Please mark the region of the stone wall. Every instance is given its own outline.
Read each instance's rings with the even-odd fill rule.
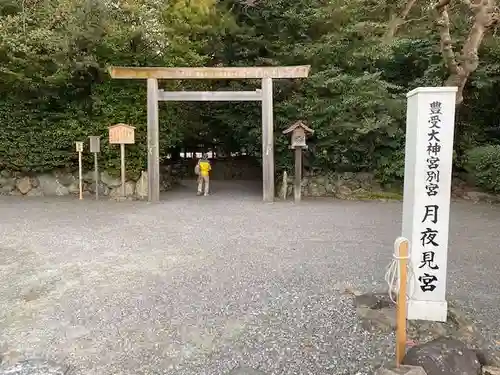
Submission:
[[[331,197],[339,199],[378,199],[383,200],[394,199],[398,200],[402,199],[402,192],[397,189],[392,191],[382,187],[371,173],[333,173],[326,175],[307,175],[303,177],[301,187],[303,197]],[[79,191],[78,172],[58,171],[37,175],[1,170],[0,175],[0,195],[51,196],[78,195]],[[256,179],[261,171],[253,165],[248,166],[247,161],[223,161],[214,162],[214,179]],[[194,171],[195,161],[190,165],[186,163],[160,166],[161,180],[160,191],[167,191],[176,186],[181,178],[195,178]],[[475,188],[471,187],[461,180],[454,179],[452,189],[452,198],[477,202],[500,203],[500,196],[483,192]],[[99,195],[117,198],[121,196],[121,179],[107,171],[100,172]],[[126,197],[147,198],[148,189],[147,172],[143,172],[140,178],[126,181],[125,189]],[[83,190],[85,195],[95,194],[96,185],[94,179],[94,171],[86,171],[83,175]],[[287,176],[287,198],[293,197],[293,176]],[[276,193],[281,199],[283,195],[283,179],[280,178],[276,187]]]
[[[339,199],[382,199],[380,200],[394,199],[398,200],[402,199],[402,188],[390,190],[382,187],[371,173],[358,173],[347,172],[343,173],[332,173],[328,175],[307,175],[303,177],[301,185],[302,197],[333,197]],[[500,203],[500,195],[497,195],[483,192],[476,188],[470,186],[458,179],[454,179],[452,186],[452,199],[462,199],[477,202]],[[287,197],[293,197],[293,176],[287,176]],[[276,192],[279,197],[283,197],[283,179],[281,175],[281,179],[278,182]]]
[[[307,197],[323,197],[328,196],[340,199],[357,199],[369,196],[383,191],[380,185],[375,179],[373,174],[367,173],[353,173],[348,172],[344,173],[334,173],[327,175],[304,176],[301,185],[302,196]],[[287,197],[293,196],[293,190],[294,176],[288,176],[287,181]],[[283,194],[283,177],[279,182],[276,190],[281,197]]]
[[[78,172],[70,171],[53,171],[55,172],[36,175],[2,170],[0,173],[0,195],[49,196],[79,195],[79,187]],[[107,196],[111,198],[117,198],[121,196],[121,178],[115,176],[107,171],[100,172],[100,182],[96,187],[94,171],[86,171],[83,175],[83,191],[85,195],[95,194],[97,188],[100,196]],[[127,197],[146,198],[148,194],[148,183],[147,172],[142,172],[141,177],[133,180],[127,179],[125,186],[125,193]],[[171,189],[176,183],[177,179],[173,173],[171,167],[167,166],[161,168],[161,190],[164,191]]]

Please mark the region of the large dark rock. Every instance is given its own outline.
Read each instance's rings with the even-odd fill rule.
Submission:
[[[100,181],[97,185],[95,184],[97,183],[93,182],[89,185],[88,186],[88,190],[90,193],[95,194],[96,189],[96,185],[98,189],[98,193],[100,196],[104,196],[109,194],[109,189],[106,185],[101,182]]]
[[[427,375],[481,375],[481,365],[474,350],[470,349],[464,344],[458,340],[446,338],[440,338],[411,348],[407,353],[403,361],[405,365],[421,366],[426,371]]]

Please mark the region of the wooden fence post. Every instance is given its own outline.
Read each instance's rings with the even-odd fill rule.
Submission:
[[[403,240],[399,245],[398,258],[400,274],[398,275],[399,283],[399,289],[397,300],[397,320],[396,343],[396,364],[398,368],[401,364],[406,353],[407,333],[407,279],[408,249],[408,240]]]

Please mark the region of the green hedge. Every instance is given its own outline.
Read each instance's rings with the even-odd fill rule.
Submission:
[[[488,145],[471,149],[467,153],[466,157],[465,168],[471,179],[477,186],[494,193],[500,193],[500,145]]]

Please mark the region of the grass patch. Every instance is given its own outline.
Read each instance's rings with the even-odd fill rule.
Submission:
[[[382,191],[378,191],[368,192],[370,191],[362,193],[353,195],[353,199],[354,198],[361,200],[394,200],[401,201],[403,198],[403,194],[398,192]]]

